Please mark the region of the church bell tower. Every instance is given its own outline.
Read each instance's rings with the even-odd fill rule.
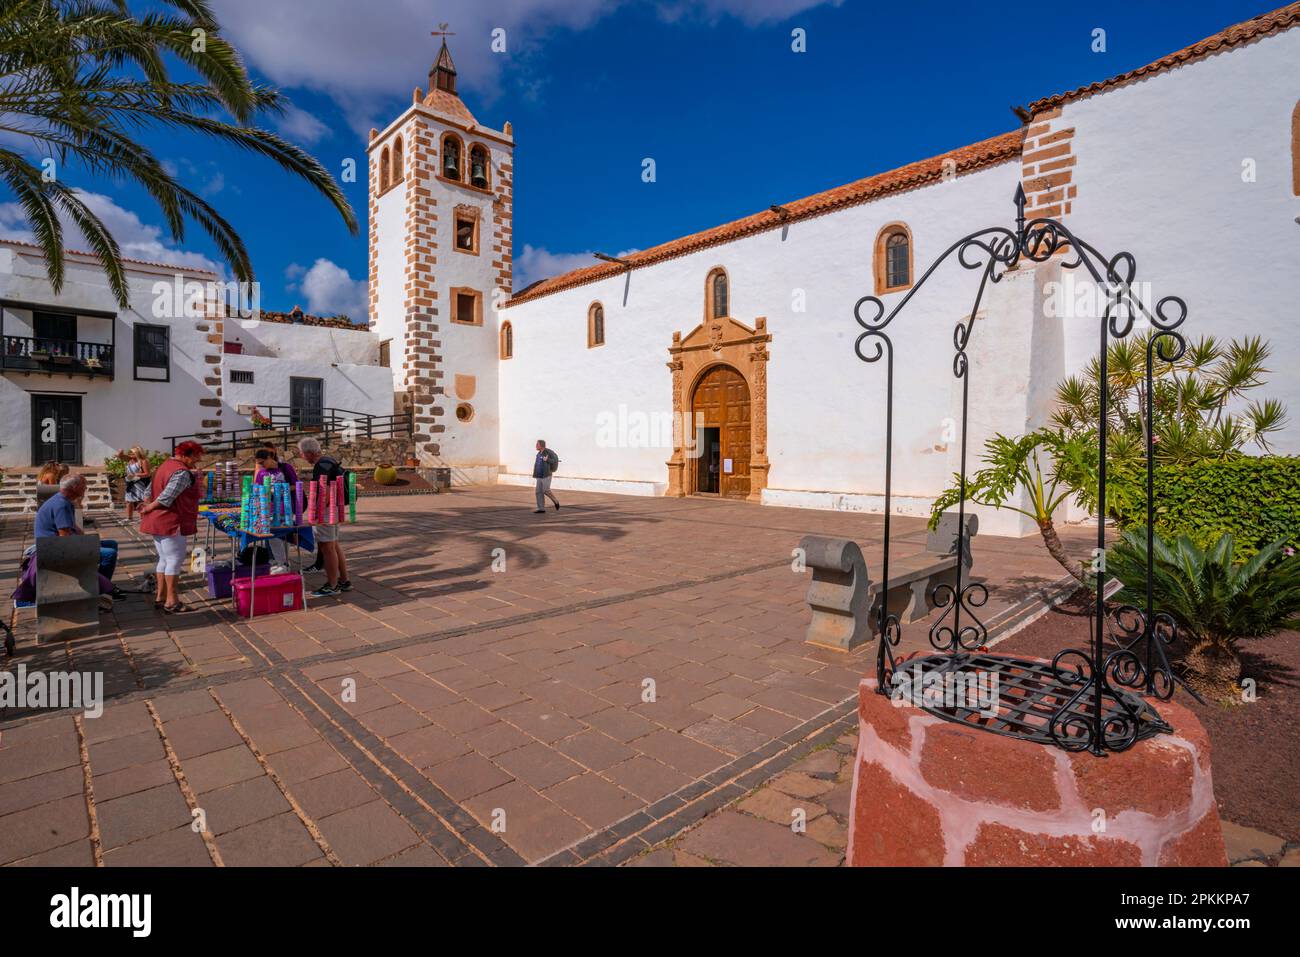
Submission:
[[[500,131],[479,124],[460,97],[445,24],[433,34],[442,41],[428,75],[428,92],[415,88],[410,106],[383,130],[371,130],[369,141],[369,307],[371,328],[385,341],[393,376],[395,411],[410,411],[416,454],[422,467],[451,466],[454,484],[494,480],[500,465],[497,392],[500,337],[498,307],[512,292],[512,217],[513,137],[509,122]]]

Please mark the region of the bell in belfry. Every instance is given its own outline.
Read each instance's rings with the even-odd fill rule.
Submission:
[[[484,158],[481,152],[475,152],[472,157],[471,172],[471,182],[475,187],[486,188],[487,184],[487,179]]]

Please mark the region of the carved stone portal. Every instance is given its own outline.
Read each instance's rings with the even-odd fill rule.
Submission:
[[[674,451],[668,462],[668,495],[679,497],[694,493],[694,478],[688,464],[694,461],[697,444],[692,418],[692,398],[696,386],[709,370],[719,365],[731,366],[745,379],[751,403],[750,490],[747,500],[758,503],[767,484],[770,465],[766,449],[767,427],[767,363],[769,356],[767,345],[771,340],[764,317],[757,317],[754,329],[730,318],[707,320],[683,338],[680,332],[674,332],[668,365],[672,373],[674,424]]]

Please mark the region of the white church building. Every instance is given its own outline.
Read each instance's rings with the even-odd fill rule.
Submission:
[[[715,494],[775,505],[864,510],[882,508],[885,370],[856,358],[854,304],[865,295],[879,295],[889,310],[954,240],[988,225],[1014,226],[1017,185],[1028,194],[1027,216],[1055,218],[1106,255],[1132,252],[1150,301],[1175,294],[1188,303],[1187,338],[1262,336],[1274,349],[1266,393],[1300,410],[1300,4],[1290,4],[1127,73],[1036,101],[1019,112],[1024,122],[1005,133],[688,236],[513,290],[512,283],[513,138],[509,122],[500,131],[479,124],[457,95],[455,69],[444,42],[424,92],[416,88],[410,107],[370,140],[370,298],[372,328],[393,344],[394,393],[411,397],[421,460],[453,465],[460,480],[529,483],[535,439],[544,437],[562,459],[555,487],[669,496]],[[1023,263],[986,294],[971,337],[969,444],[975,455],[991,433],[1019,434],[1047,421],[1056,385],[1097,354],[1098,318],[1049,308],[1084,278],[1061,270],[1061,255],[1041,264]],[[953,326],[969,314],[978,274],[949,263],[932,277],[890,330],[895,349],[894,502],[903,513],[924,514],[957,468],[960,382],[953,377]],[[1293,416],[1275,451],[1300,454],[1300,420]],[[987,531],[1026,533],[1018,519],[1003,514]]]
[[[0,466],[27,466],[53,457],[94,465],[127,444],[166,448],[169,437],[248,427],[248,406],[310,404],[378,416],[410,412],[416,455],[425,466],[452,466],[453,481],[528,484],[537,438],[545,438],[562,459],[555,487],[646,495],[716,495],[774,505],[874,511],[882,509],[885,371],[856,357],[854,303],[873,294],[891,309],[955,240],[985,226],[1014,226],[1017,186],[1028,195],[1027,216],[1054,218],[1105,254],[1131,252],[1148,302],[1174,294],[1188,303],[1187,338],[1262,336],[1274,350],[1266,393],[1289,405],[1293,419],[1272,444],[1283,455],[1300,451],[1300,3],[1293,3],[1126,73],[1028,104],[1016,129],[684,237],[513,289],[513,132],[480,124],[457,94],[455,68],[445,43],[406,111],[369,137],[369,328],[290,314],[265,314],[266,322],[184,315],[158,308],[158,282],[217,280],[210,274],[154,263],[128,263],[131,307],[117,310],[94,257],[69,253],[67,284],[54,296],[35,246],[0,241],[0,421]],[[1020,434],[1047,421],[1057,384],[1097,354],[1097,316],[1060,310],[1083,280],[1058,257],[1013,269],[985,295],[970,341],[968,446],[975,456],[992,433]],[[953,327],[969,315],[978,274],[948,261],[926,282],[890,330],[894,346],[893,504],[902,513],[925,515],[958,466],[961,382],[953,377]],[[1029,533],[1017,516],[981,516],[987,532]],[[39,427],[52,418],[60,424],[52,443]],[[41,342],[65,343],[57,357]]]

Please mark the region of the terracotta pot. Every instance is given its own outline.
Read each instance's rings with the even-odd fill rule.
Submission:
[[[380,485],[392,485],[396,483],[398,477],[396,468],[391,463],[382,463],[374,470],[373,477],[375,482]]]

